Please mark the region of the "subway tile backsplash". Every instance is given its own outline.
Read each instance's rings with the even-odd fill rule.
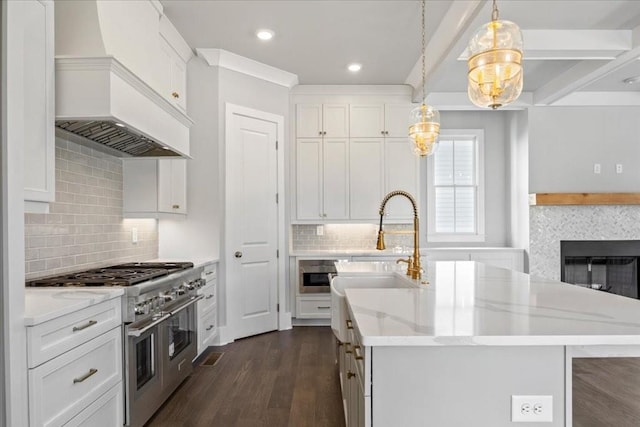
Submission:
[[[153,219],[123,219],[123,176],[121,159],[56,137],[56,201],[50,204],[50,214],[25,213],[26,280],[47,276],[105,266],[123,262],[139,261],[158,258],[158,232],[157,221]],[[131,243],[131,230],[135,226],[138,230],[138,244]]]
[[[322,224],[323,235],[317,235],[317,225],[293,224],[291,232],[291,247],[292,251],[301,250],[374,250],[376,245],[378,226],[373,224]],[[397,246],[406,247],[413,247],[413,236],[409,234],[396,235],[386,234],[385,239],[386,246],[390,249]],[[384,226],[384,230],[412,230],[412,225],[404,225],[390,224]]]

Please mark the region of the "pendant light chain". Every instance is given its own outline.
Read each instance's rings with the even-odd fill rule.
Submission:
[[[426,68],[425,64],[426,60],[426,45],[425,20],[425,16],[426,0],[422,0],[421,8],[422,12],[421,22],[422,34],[422,86],[423,104],[426,104]]]
[[[496,0],[493,0],[492,19],[492,21],[497,21],[499,18],[499,12],[497,6]]]

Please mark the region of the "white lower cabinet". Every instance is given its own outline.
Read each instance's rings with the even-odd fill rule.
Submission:
[[[361,345],[359,335],[351,321],[347,318],[348,341],[343,343],[338,342],[338,357],[339,371],[346,425],[348,427],[358,427],[371,426],[371,358],[370,349]]]
[[[120,299],[116,298],[27,328],[28,348],[29,417],[31,426],[121,426],[124,420],[123,413],[122,333],[120,309]]]
[[[296,317],[306,319],[326,319],[331,317],[331,299],[330,294],[321,294],[323,295],[313,294],[315,295],[303,296],[298,296],[296,299]]]
[[[218,332],[217,313],[217,263],[212,263],[204,266],[203,278],[206,280],[206,285],[198,290],[198,294],[205,297],[198,302],[197,310],[198,316],[198,346],[197,355],[200,355],[208,346],[212,345],[214,340],[217,336]]]

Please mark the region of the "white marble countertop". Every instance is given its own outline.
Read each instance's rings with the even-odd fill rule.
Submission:
[[[25,288],[25,310],[24,321],[26,326],[33,326],[107,300],[120,297],[125,292],[120,288],[110,288],[104,287],[99,289],[77,288]]]
[[[174,258],[171,257],[167,258],[159,258],[148,260],[143,262],[192,262],[194,265],[194,269],[208,264],[214,263],[220,261],[215,258],[208,258],[204,257],[192,258],[189,259],[176,257]]]
[[[412,254],[413,248],[405,248],[400,252],[394,251],[393,247],[381,251],[374,249],[345,249],[325,250],[321,249],[313,250],[290,250],[289,256],[296,257],[302,257],[325,256],[331,257],[350,256],[385,257],[405,257]],[[430,247],[428,248],[420,248],[421,255],[428,257],[429,253],[438,252],[490,252],[503,251],[507,252],[520,251],[524,251],[522,249],[507,247]]]
[[[640,345],[640,301],[633,299],[555,281],[536,279],[526,274],[468,261],[427,263],[427,278],[430,283],[415,289],[346,289],[345,294],[356,324],[362,336],[364,346],[436,346],[485,345],[509,346],[550,345]]]

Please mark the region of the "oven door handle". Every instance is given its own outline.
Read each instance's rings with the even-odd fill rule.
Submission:
[[[140,328],[133,328],[129,327],[127,333],[128,336],[133,337],[139,337],[148,330],[154,327],[160,323],[166,320],[170,317],[170,313],[164,313],[159,317],[151,321],[151,322]],[[145,324],[146,322],[141,323]]]
[[[193,297],[187,302],[177,308],[172,310],[168,313],[172,316],[173,316],[190,306],[194,304],[198,301],[204,298],[204,295],[197,295],[199,296]]]

